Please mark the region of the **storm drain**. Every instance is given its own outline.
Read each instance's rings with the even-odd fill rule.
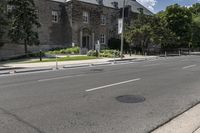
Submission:
[[[116,100],[123,103],[140,103],[145,101],[146,99],[144,97],[137,95],[122,95],[124,96],[120,96],[116,97]]]

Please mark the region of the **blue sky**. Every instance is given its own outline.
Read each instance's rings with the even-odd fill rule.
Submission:
[[[179,4],[183,6],[190,6],[195,3],[200,2],[200,0],[136,0],[148,8],[152,11],[155,12],[155,13],[165,9],[166,7],[172,4],[178,3]]]

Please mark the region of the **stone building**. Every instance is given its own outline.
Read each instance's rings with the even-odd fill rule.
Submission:
[[[118,20],[120,16],[123,5],[123,0],[34,0],[37,8],[39,19],[40,24],[41,22],[41,28],[38,29],[40,42],[40,46],[33,46],[29,47],[29,51],[37,51],[41,49],[45,50],[53,48],[61,47],[65,47],[80,46],[82,53],[86,53],[89,49],[94,49],[96,43],[99,41],[102,49],[107,47],[107,43],[110,38],[119,38],[118,31]],[[127,0],[126,7],[126,21],[130,20],[142,9],[145,14],[150,15],[153,13],[140,4],[135,0]],[[19,46],[10,48],[10,52],[15,55],[23,52],[23,48],[19,44]],[[0,50],[0,56],[4,55],[2,48]],[[7,45],[5,48],[11,47]]]

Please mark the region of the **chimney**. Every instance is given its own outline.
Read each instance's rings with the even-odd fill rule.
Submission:
[[[113,2],[110,4],[112,4],[114,8],[118,8],[118,2]]]
[[[103,0],[97,0],[97,1],[99,5],[103,5]]]

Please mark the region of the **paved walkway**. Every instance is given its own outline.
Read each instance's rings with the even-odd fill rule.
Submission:
[[[90,60],[74,61],[66,61],[58,62],[59,67],[60,66],[71,65],[86,64],[101,63],[117,60],[120,60],[120,58],[112,59],[114,58],[105,58],[101,59],[94,59]],[[56,62],[44,62],[40,63],[10,63],[4,64],[4,66],[11,67],[11,68],[14,67],[18,68],[19,67],[31,68],[38,67],[36,68],[41,67],[54,67],[56,66]],[[128,56],[130,55],[125,55],[124,60],[129,59],[133,59],[138,60],[143,59],[156,58],[156,56],[144,56],[136,55]]]

